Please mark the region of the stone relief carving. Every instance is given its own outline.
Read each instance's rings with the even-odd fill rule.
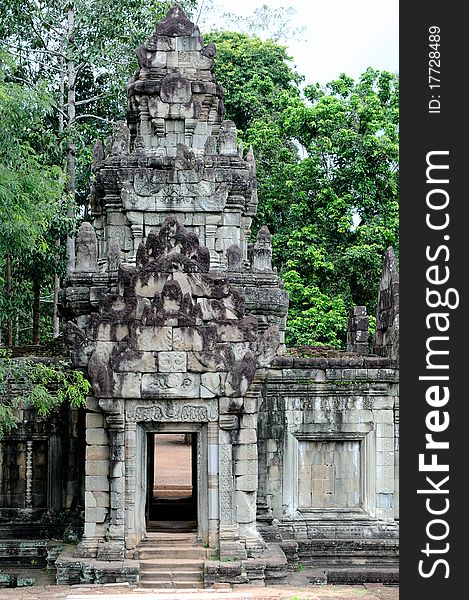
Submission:
[[[220,497],[220,520],[221,524],[231,524],[233,517],[233,494],[234,486],[232,466],[232,446],[229,444],[220,444],[219,449],[219,475]]]
[[[211,400],[197,403],[186,404],[182,401],[148,401],[149,403],[144,405],[140,404],[136,401],[128,401],[126,404],[126,421],[131,422],[212,422],[218,420],[218,409],[216,401]]]

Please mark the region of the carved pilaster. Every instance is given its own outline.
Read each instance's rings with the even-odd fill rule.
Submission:
[[[32,491],[33,467],[33,443],[31,439],[26,442],[26,496],[25,500],[26,504],[26,508],[31,509],[33,504]]]
[[[126,549],[134,549],[140,540],[137,539],[137,533],[135,529],[135,512],[136,504],[137,476],[136,434],[136,423],[127,422],[125,428],[125,457],[126,461],[125,478],[125,506],[126,528]]]
[[[116,560],[123,559],[125,554],[124,549],[124,544],[125,534],[124,530],[125,520],[125,447],[124,414],[112,414],[106,416],[106,421],[109,437],[110,460],[109,469],[110,503],[110,516],[106,536],[106,541],[98,547],[98,560]]]

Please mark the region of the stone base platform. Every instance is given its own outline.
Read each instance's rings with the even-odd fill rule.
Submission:
[[[58,585],[73,585],[85,583],[107,584],[110,583],[120,583],[139,584],[139,560],[126,559],[118,561],[99,561],[94,559],[84,558],[77,558],[73,556],[73,549],[67,547],[58,557],[55,563],[57,574],[56,579]]]

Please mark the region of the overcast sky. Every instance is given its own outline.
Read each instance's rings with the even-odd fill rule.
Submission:
[[[278,0],[208,0],[207,6],[219,6],[240,16],[250,15],[256,7],[266,4],[271,8],[284,7],[292,7],[296,9],[296,15],[292,24],[305,27],[303,37],[287,44],[299,72],[305,76],[307,83],[318,82],[322,84],[336,78],[342,71],[355,78],[369,66],[382,70],[398,73],[398,0],[286,0],[282,2]],[[223,28],[228,29],[227,24],[223,22]]]

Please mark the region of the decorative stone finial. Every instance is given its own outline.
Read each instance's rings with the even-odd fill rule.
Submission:
[[[107,257],[108,261],[108,271],[112,272],[116,272],[118,271],[121,259],[120,252],[120,246],[116,241],[112,241],[109,246],[109,248]]]
[[[230,120],[224,120],[220,127],[219,141],[220,145],[220,155],[229,155],[234,156],[238,154],[237,138],[237,134],[236,127],[234,122]]]
[[[234,244],[229,246],[226,251],[228,271],[233,272],[242,272],[242,251],[238,244]]]
[[[109,155],[114,156],[125,155],[129,153],[130,137],[130,133],[129,129],[124,121],[117,121],[114,125],[113,132],[109,142]]]
[[[272,237],[269,230],[266,226],[262,226],[259,231],[253,248],[252,267],[253,272],[272,272]]]
[[[95,144],[93,148],[93,153],[92,164],[91,169],[92,173],[95,173],[99,165],[104,159],[104,147],[102,141],[98,140]]]
[[[187,17],[179,4],[175,3],[168,12],[165,18],[158,23],[156,33],[161,36],[175,37],[182,36],[190,36],[194,34],[195,26]]]
[[[76,255],[75,272],[88,273],[94,273],[98,271],[97,260],[97,240],[95,231],[92,225],[87,222],[83,222],[79,228],[76,240]]]
[[[397,260],[393,248],[389,247],[386,252],[384,257],[378,297],[376,332],[374,338],[373,350],[376,354],[394,359],[399,361],[399,275],[397,267]]]
[[[362,355],[368,354],[368,329],[369,319],[368,319],[366,307],[362,306],[357,306],[349,310],[349,315],[347,327],[347,351],[356,353]]]
[[[248,151],[248,152],[246,156],[246,161],[248,164],[253,175],[255,176],[256,174],[256,163],[253,148],[251,144]]]

